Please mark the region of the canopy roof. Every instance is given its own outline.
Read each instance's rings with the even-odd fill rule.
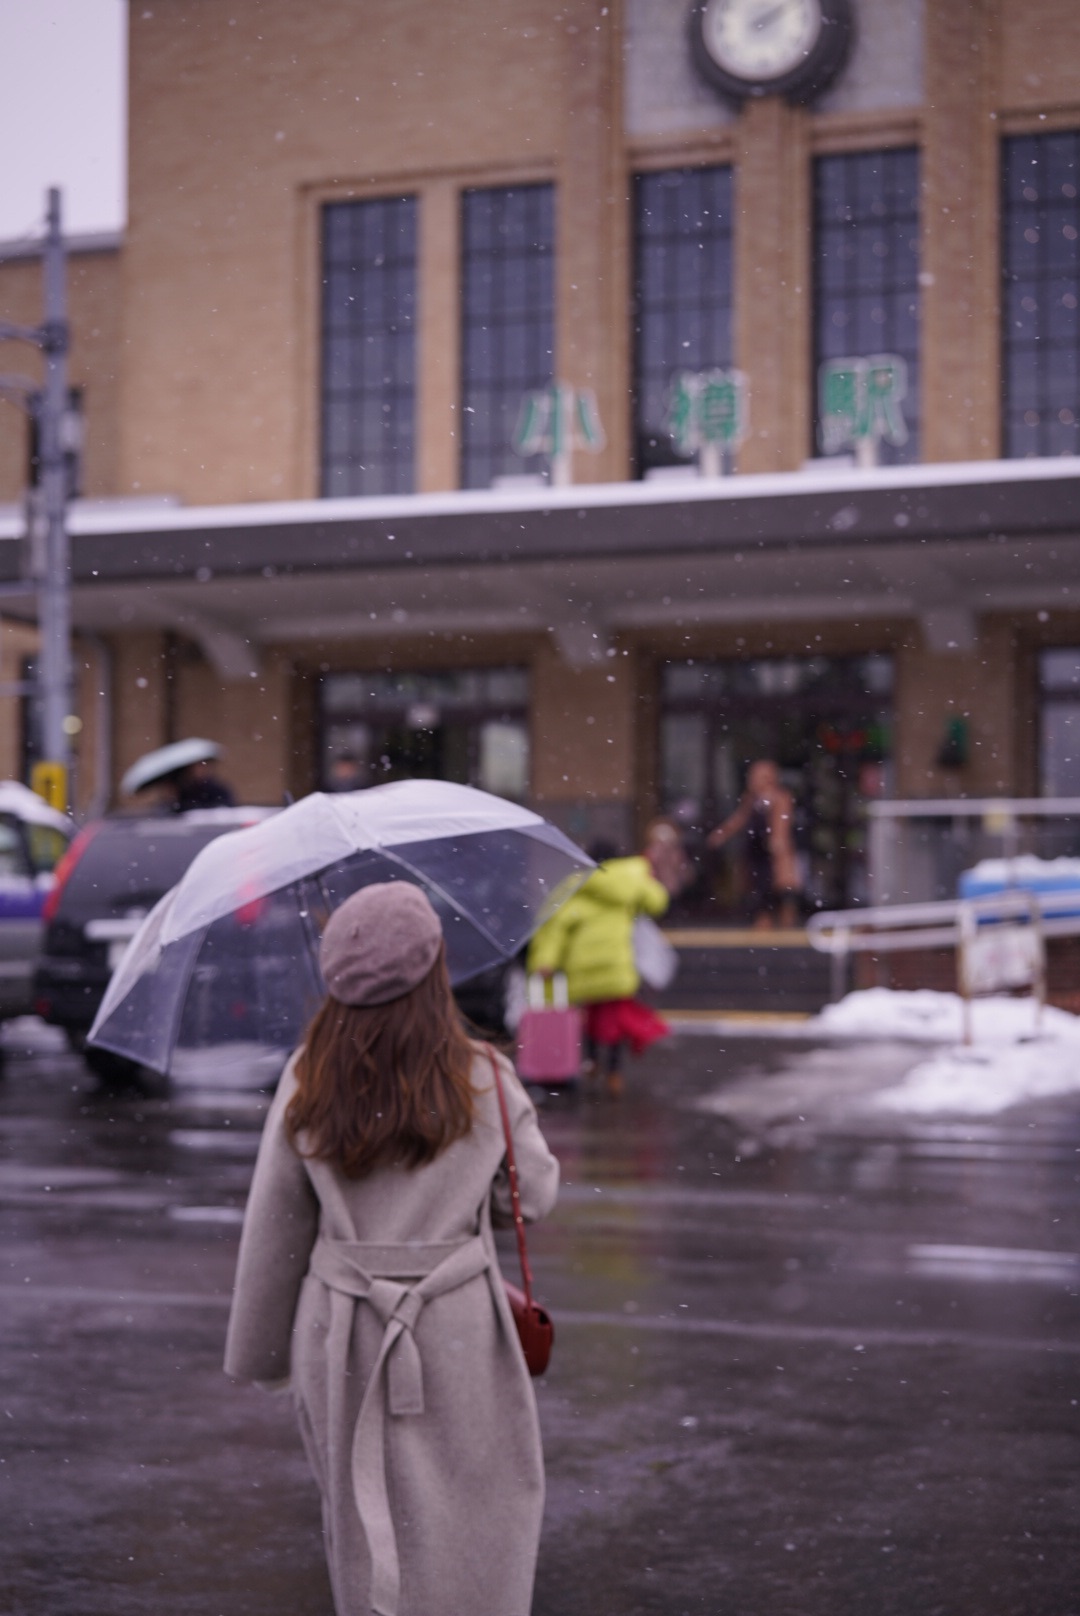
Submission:
[[[933,649],[966,648],[977,611],[1065,608],[1080,600],[1080,457],[858,469],[821,464],[800,473],[552,488],[548,487],[194,508],[166,504],[82,504],[71,513],[75,624],[102,633],[124,626],[181,629],[199,641],[225,677],[246,677],[258,664],[261,645],[338,637],[356,640],[390,635],[552,632],[569,662],[594,661],[619,630],[716,622],[857,620],[919,617]],[[0,518],[0,583],[19,587],[21,552],[22,517]],[[4,611],[33,616],[33,596],[12,593]]]

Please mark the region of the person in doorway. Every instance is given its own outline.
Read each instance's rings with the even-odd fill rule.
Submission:
[[[225,1355],[226,1372],[243,1380],[290,1385],[305,1447],[322,1495],[325,1542],[337,1616],[481,1616],[529,1616],[544,1495],[543,1465],[535,1397],[499,1270],[491,1225],[512,1222],[505,1139],[491,1062],[499,1062],[525,1220],[544,1216],[557,1198],[558,1166],[540,1133],[534,1109],[508,1061],[467,1038],[451,994],[440,922],[422,891],[403,880],[364,887],[330,915],[320,944],[320,965],[329,993],[284,1073],[265,1125],[244,1220]]]
[[[794,835],[794,797],[781,783],[777,763],[763,758],[752,763],[747,774],[746,787],[736,810],[706,838],[709,848],[720,848],[741,831],[745,836],[745,868],[751,917],[754,929],[771,929],[776,923],[785,928],[794,927],[798,920],[801,886]]]
[[[588,851],[599,867],[535,934],[527,958],[527,970],[547,976],[565,973],[570,1002],[585,1008],[586,1071],[602,1071],[609,1094],[620,1095],[623,1089],[622,1060],[627,1045],[636,1055],[669,1032],[668,1023],[636,998],[642,981],[634,958],[633,926],[638,914],[658,918],[669,906],[669,891],[654,874],[647,856],[621,858],[613,844],[598,841]]]

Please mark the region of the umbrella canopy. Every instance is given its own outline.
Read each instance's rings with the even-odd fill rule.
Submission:
[[[422,886],[442,920],[451,980],[458,984],[513,956],[544,917],[592,868],[591,862],[567,837],[530,810],[474,789],[439,781],[413,780],[332,796],[316,793],[254,826],[218,838],[199,853],[180,881],[145,919],[110,984],[90,1034],[91,1042],[177,1077],[245,1067],[272,1080],[325,993],[317,962],[318,940],[327,915],[360,886],[397,877]]]
[[[203,738],[189,738],[165,746],[143,755],[126,771],[120,783],[120,790],[126,794],[134,794],[152,784],[163,781],[180,769],[216,759],[222,754],[218,743]]]

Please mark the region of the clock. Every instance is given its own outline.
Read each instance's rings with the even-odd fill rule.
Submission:
[[[695,0],[690,17],[690,43],[695,66],[709,84],[737,103],[753,97],[781,94],[793,102],[808,103],[823,91],[844,65],[850,48],[853,30],[850,0]]]

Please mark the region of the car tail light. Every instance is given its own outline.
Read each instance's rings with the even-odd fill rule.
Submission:
[[[42,907],[42,918],[45,923],[51,922],[55,917],[63,890],[93,837],[99,828],[99,824],[92,824],[79,831],[57,864],[54,873],[54,883],[46,895]]]

